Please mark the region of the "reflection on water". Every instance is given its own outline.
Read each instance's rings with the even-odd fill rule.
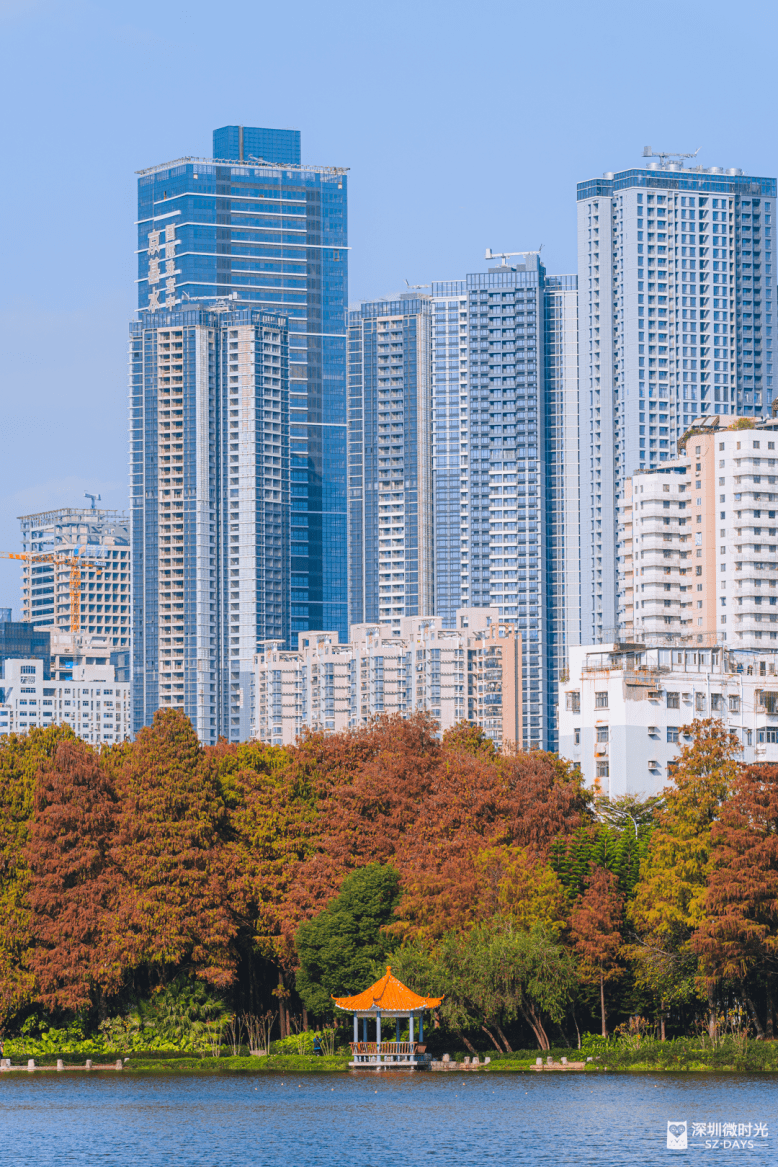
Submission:
[[[420,1074],[152,1076],[21,1073],[0,1078],[0,1162],[20,1167],[82,1167],[86,1164],[181,1167],[341,1167],[402,1167],[425,1163],[541,1165],[654,1165],[661,1162],[719,1161],[736,1153],[724,1149],[667,1151],[667,1121],[699,1122],[768,1122],[770,1137],[751,1151],[737,1152],[747,1161],[777,1162],[778,1104],[775,1078],[766,1076],[702,1075]]]

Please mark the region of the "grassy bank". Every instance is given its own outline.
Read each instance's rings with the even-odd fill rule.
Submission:
[[[588,1056],[593,1058],[586,1066],[586,1072],[622,1071],[637,1072],[739,1072],[743,1073],[778,1072],[778,1042],[762,1042],[726,1036],[713,1043],[706,1037],[698,1036],[693,1038],[679,1038],[664,1042],[649,1039],[613,1041],[585,1050],[569,1049],[555,1049],[550,1053],[556,1063],[564,1056],[571,1062],[584,1060]],[[531,1071],[540,1052],[522,1050],[512,1054],[496,1055],[486,1068],[488,1072]]]
[[[125,1066],[125,1072],[138,1073],[223,1073],[238,1072],[259,1073],[276,1072],[285,1073],[308,1072],[340,1072],[348,1070],[348,1057],[335,1056],[312,1057],[293,1055],[272,1055],[265,1057],[223,1057],[219,1058],[188,1056],[173,1058],[155,1059],[151,1057],[141,1059],[131,1058]]]

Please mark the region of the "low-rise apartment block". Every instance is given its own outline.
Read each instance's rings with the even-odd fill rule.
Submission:
[[[113,666],[82,665],[74,667],[72,680],[66,681],[48,679],[44,661],[39,659],[6,659],[2,664],[2,677],[0,681],[0,737],[13,733],[25,733],[29,728],[64,723],[69,724],[78,736],[93,745],[112,744],[130,736],[129,704],[129,682],[116,682]]]
[[[719,718],[741,743],[743,762],[778,762],[778,679],[773,652],[735,652],[706,638],[667,634],[652,643],[617,643],[570,648],[569,678],[560,684],[560,753],[580,767],[588,786],[614,798],[629,793],[645,797],[657,793],[672,780],[672,769],[686,738],[682,730],[696,719]]]
[[[503,620],[495,607],[458,609],[455,628],[443,628],[443,617],[402,617],[399,637],[388,624],[353,624],[349,644],[339,644],[336,631],[300,633],[298,652],[284,651],[281,641],[266,642],[256,657],[254,686],[252,694],[252,736],[276,744],[293,744],[304,728],[334,732],[366,725],[379,714],[427,711],[440,722],[442,732],[464,719],[480,727],[499,749],[521,742],[522,639],[513,622]]]

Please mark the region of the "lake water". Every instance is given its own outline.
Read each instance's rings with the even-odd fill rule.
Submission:
[[[133,1167],[341,1167],[402,1167],[435,1162],[465,1167],[488,1164],[544,1165],[654,1165],[665,1162],[778,1162],[778,1081],[775,1076],[606,1074],[484,1074],[446,1073],[405,1074],[136,1076],[103,1073],[15,1074],[0,1077],[0,1163],[23,1167],[118,1165]],[[733,1147],[731,1137],[707,1149],[692,1135],[694,1123],[767,1123],[768,1137],[752,1137],[753,1149]],[[667,1150],[667,1122],[688,1122],[687,1150]]]

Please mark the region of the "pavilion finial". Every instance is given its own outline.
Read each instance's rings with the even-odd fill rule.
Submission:
[[[389,965],[386,966],[387,974],[391,974],[391,966]]]

